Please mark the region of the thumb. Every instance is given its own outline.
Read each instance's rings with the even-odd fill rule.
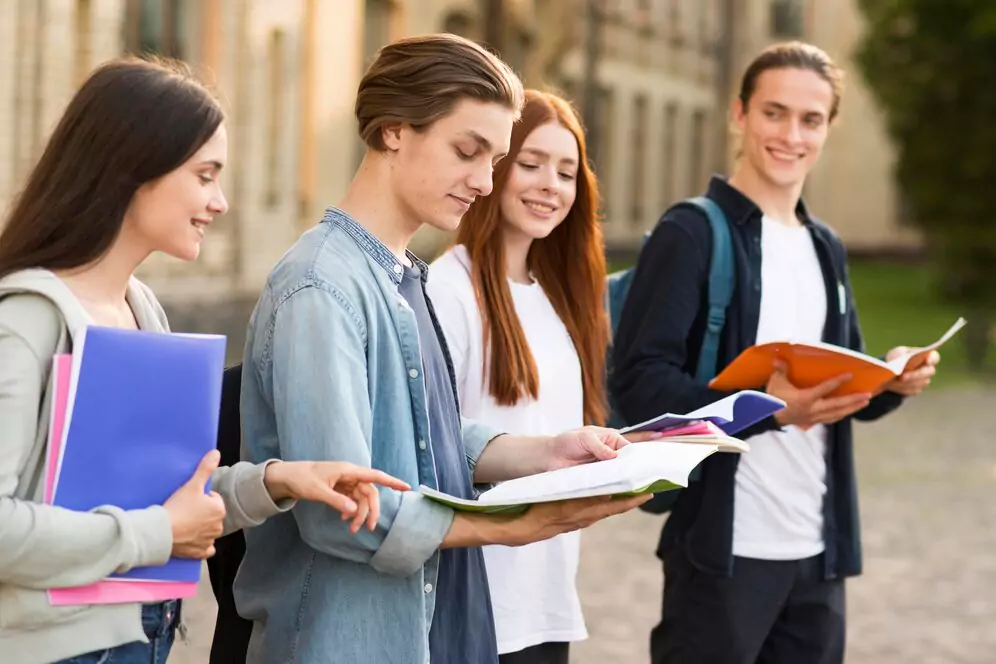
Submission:
[[[212,450],[203,457],[194,473],[186,484],[201,493],[204,493],[213,473],[218,467],[220,460],[220,453],[216,450]]]

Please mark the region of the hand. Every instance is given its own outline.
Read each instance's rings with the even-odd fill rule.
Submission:
[[[568,431],[560,434],[551,439],[551,450],[547,470],[553,470],[595,461],[611,459],[617,455],[617,451],[630,442],[613,429],[591,426],[587,426],[582,428]]]
[[[447,534],[440,548],[456,548],[496,544],[510,546],[519,546],[548,539],[557,535],[587,527],[602,519],[628,511],[649,500],[653,495],[648,494],[624,499],[613,499],[607,496],[534,504],[524,514],[513,516],[465,513],[457,513]]]
[[[863,393],[834,397],[827,396],[850,380],[851,376],[846,374],[832,378],[811,388],[798,388],[791,383],[787,376],[787,365],[782,361],[776,361],[775,370],[769,379],[766,388],[767,393],[786,402],[787,406],[773,416],[780,425],[795,425],[806,430],[815,424],[831,424],[851,415],[867,406],[872,395]]]
[[[520,546],[548,539],[564,533],[586,528],[605,518],[626,512],[649,500],[653,494],[646,494],[634,497],[614,499],[606,496],[535,504],[523,515],[509,522],[507,530],[500,543],[510,546]]]
[[[205,489],[218,466],[220,458],[220,452],[213,450],[202,459],[193,476],[168,499],[163,505],[169,514],[172,526],[173,542],[172,555],[177,557],[199,559],[209,558],[215,554],[214,540],[223,534],[223,523],[226,512],[223,500],[218,493],[205,494]]]
[[[936,373],[936,368],[941,358],[937,351],[932,351],[926,355],[925,361],[916,363],[910,362],[903,374],[885,385],[883,389],[907,396],[917,396],[930,385],[932,378]],[[910,352],[909,348],[900,346],[890,350],[885,357],[889,361]]]
[[[343,520],[352,517],[350,531],[356,534],[365,522],[369,530],[373,530],[379,518],[379,494],[375,484],[403,491],[410,489],[408,484],[381,471],[344,462],[277,462],[267,465],[264,482],[273,500],[293,499],[322,502],[340,512]]]

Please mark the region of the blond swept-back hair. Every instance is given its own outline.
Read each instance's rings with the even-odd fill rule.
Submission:
[[[524,103],[524,90],[520,79],[506,63],[474,42],[452,34],[432,34],[405,38],[382,47],[360,82],[355,105],[359,134],[367,146],[373,150],[384,151],[383,129],[390,125],[407,124],[417,131],[424,131],[437,121],[452,112],[457,102],[464,99],[496,103],[519,113]]]

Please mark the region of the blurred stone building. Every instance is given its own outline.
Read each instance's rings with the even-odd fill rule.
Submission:
[[[635,251],[642,235],[670,202],[700,191],[712,172],[725,172],[729,165],[728,107],[740,73],[753,54],[772,41],[799,37],[822,46],[850,71],[840,123],[805,193],[813,210],[836,227],[853,250],[880,251],[916,247],[916,236],[904,228],[890,171],[893,157],[878,114],[848,59],[861,28],[854,0],[0,0],[0,207],[11,201],[74,89],[96,64],[123,53],[157,52],[187,60],[215,86],[229,114],[230,163],[223,177],[232,211],[215,222],[194,265],[156,256],[142,271],[167,306],[176,329],[221,331],[230,335],[231,356],[240,354],[247,315],[270,268],[295,238],[343,194],[362,153],[353,118],[354,94],[365,64],[381,45],[405,35],[449,30],[494,45],[532,87],[555,87],[574,99],[587,118],[591,153],[602,183],[607,244],[613,253]],[[432,255],[441,239],[429,231],[416,237],[419,251]]]

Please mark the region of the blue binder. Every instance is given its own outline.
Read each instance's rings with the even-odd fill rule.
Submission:
[[[224,336],[172,334],[89,326],[74,338],[73,377],[67,416],[66,436],[53,504],[77,511],[87,511],[105,504],[128,510],[160,505],[191,477],[203,456],[216,447],[226,340]],[[156,581],[198,581],[202,561],[172,558],[165,566],[136,568],[110,578]]]

